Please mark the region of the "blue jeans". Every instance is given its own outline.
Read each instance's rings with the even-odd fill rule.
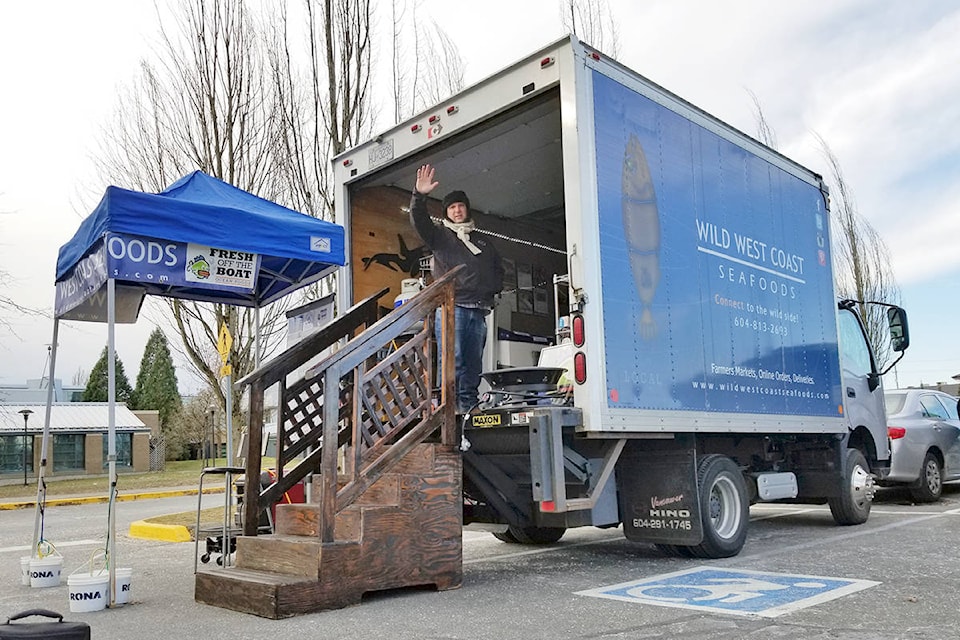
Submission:
[[[478,390],[482,365],[482,357],[486,340],[486,309],[471,308],[455,306],[454,320],[455,376],[455,384],[457,408],[457,413],[466,413],[478,404]],[[441,379],[442,365],[442,343],[441,310],[438,309],[435,316],[438,345],[438,383]]]

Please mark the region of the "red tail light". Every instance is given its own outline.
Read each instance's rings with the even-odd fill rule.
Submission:
[[[888,437],[893,440],[903,438],[906,432],[906,429],[902,427],[888,426]]]
[[[542,501],[540,506],[542,512],[556,512],[556,506],[554,501]]]
[[[585,342],[585,333],[584,320],[583,316],[579,314],[575,314],[572,319],[572,336],[574,344],[578,349],[583,346]]]
[[[574,356],[574,374],[575,382],[579,384],[584,384],[586,380],[586,355],[582,352],[577,352]]]

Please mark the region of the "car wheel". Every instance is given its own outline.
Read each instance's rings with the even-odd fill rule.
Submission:
[[[734,461],[725,456],[712,454],[703,457],[698,464],[698,487],[700,499],[700,513],[703,530],[703,541],[698,545],[683,548],[682,554],[692,557],[711,559],[737,556],[745,542],[749,517],[749,503],[745,481],[739,468]]]
[[[924,503],[939,501],[942,493],[943,485],[942,467],[936,455],[931,452],[927,452],[922,465],[919,479],[917,485],[910,488],[910,494],[914,501]]]
[[[868,520],[875,488],[875,484],[869,470],[869,466],[862,452],[856,449],[847,449],[844,457],[843,476],[843,483],[840,496],[828,498],[828,504],[836,524],[843,526],[861,524]]]

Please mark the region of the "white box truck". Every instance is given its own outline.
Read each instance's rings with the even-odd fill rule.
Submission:
[[[491,234],[505,261],[504,291],[488,321],[483,400],[464,420],[464,522],[492,523],[496,537],[512,543],[548,543],[572,526],[622,526],[628,540],[652,542],[668,553],[709,558],[737,555],[745,542],[750,503],[780,500],[828,504],[837,524],[857,524],[867,520],[875,484],[890,467],[880,370],[858,313],[864,302],[835,299],[828,192],[821,177],[573,38],[565,38],[335,158],[336,210],[352,252],[339,289],[341,309],[388,284],[399,293],[401,281],[426,269],[426,251],[410,226],[407,211],[417,167],[429,163],[437,169],[437,199],[452,188],[466,191],[478,227]],[[887,305],[894,350],[902,352],[909,344],[904,310]],[[439,199],[429,204],[440,219]]]

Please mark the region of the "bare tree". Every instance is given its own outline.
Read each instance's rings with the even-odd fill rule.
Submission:
[[[836,270],[835,277],[838,294],[842,297],[866,302],[875,301],[893,304],[900,304],[900,291],[892,270],[889,249],[877,231],[858,211],[853,192],[842,171],[838,158],[823,138],[818,133],[816,137],[829,169],[828,183],[831,187],[831,221]],[[885,308],[875,305],[861,304],[858,308],[866,326],[867,333],[881,367],[891,360],[892,354],[889,342]]]
[[[607,0],[560,0],[560,14],[562,26],[568,31],[597,49],[614,58],[618,57],[620,52],[619,35],[616,22]]]
[[[754,113],[757,130],[757,134],[758,140],[774,150],[778,150],[778,142],[775,132],[768,122],[764,113],[760,102],[755,93],[751,89],[746,89],[754,105]]]
[[[37,317],[45,315],[42,311],[20,304],[0,289],[0,327],[6,328],[13,336],[17,336],[14,325],[10,320],[10,316],[26,316]],[[16,280],[5,270],[0,267],[0,286],[8,287]],[[6,211],[0,211],[0,215],[11,215],[11,213]]]
[[[303,2],[303,16],[306,41],[301,47],[291,34],[292,21],[296,19],[285,7],[278,12],[278,21],[272,32],[272,47],[269,55],[270,77],[277,100],[278,114],[283,124],[279,132],[276,159],[291,206],[315,216],[334,221],[333,202],[329,164],[331,158],[370,134],[371,28],[371,0],[325,0],[318,2]],[[299,60],[305,60],[306,71],[299,71]]]
[[[394,123],[398,122],[419,110],[429,108],[463,89],[464,84],[465,64],[456,44],[436,22],[413,19],[417,16],[422,0],[392,0],[391,54],[392,100]]]
[[[109,127],[105,128],[99,161],[102,174],[112,182],[146,191],[158,191],[187,172],[199,169],[246,190],[317,217],[334,220],[329,158],[357,142],[369,129],[368,97],[371,63],[371,9],[369,0],[306,0],[302,2],[266,3],[261,18],[251,15],[245,0],[180,0],[171,25],[162,22],[158,62],[142,62],[139,79],[125,94]],[[234,338],[230,356],[234,378],[248,374],[255,365],[255,339],[259,335],[266,355],[279,343],[286,303],[277,303],[262,311],[258,328],[252,309],[175,300],[169,302],[171,321],[181,338],[178,349],[224,405],[219,378],[220,361],[215,348],[220,326],[226,324]],[[334,288],[330,278],[321,284],[322,294]],[[240,398],[236,397],[232,411],[238,415]]]
[[[198,169],[271,200],[290,192],[273,168],[280,126],[274,93],[266,75],[263,38],[242,0],[180,0],[172,26],[161,23],[161,43],[158,63],[142,62],[139,79],[126,91],[109,126],[105,127],[98,162],[100,171],[108,181],[144,191],[157,192],[187,172]],[[265,354],[275,347],[284,309],[282,302],[264,309],[257,328],[253,310],[226,305],[174,300],[168,302],[173,324],[181,338],[181,346],[173,345],[216,394],[222,407],[226,401],[219,383],[219,361],[215,348],[220,324],[227,324],[234,338],[231,356],[234,377],[243,376],[255,367],[254,344],[259,332]],[[231,410],[237,415],[241,398],[237,397]]]
[[[900,291],[892,270],[889,250],[885,242],[872,225],[858,212],[853,192],[843,173],[838,159],[822,136],[815,134],[822,154],[830,171],[826,179],[831,191],[831,235],[836,269],[834,275],[836,291],[840,297],[866,302],[873,301],[894,304],[900,304]],[[892,359],[885,309],[877,305],[860,304],[858,310],[864,321],[869,339],[874,348],[878,363],[882,367]],[[773,149],[777,148],[776,133],[768,123],[756,94],[747,89],[753,103],[758,139]]]
[[[74,386],[85,387],[89,380],[89,373],[82,367],[78,366],[71,379],[71,384]]]
[[[463,60],[455,43],[435,22],[431,21],[429,31],[417,40],[420,47],[415,61],[418,83],[413,89],[414,110],[422,110],[436,104],[449,97],[463,88],[465,67]]]
[[[31,316],[38,317],[44,315],[41,311],[23,305],[18,303],[12,298],[0,291],[0,327],[6,328],[12,335],[17,336],[14,325],[9,318],[11,315],[20,316]],[[13,277],[9,275],[6,271],[0,269],[0,280],[5,286],[13,281]]]

